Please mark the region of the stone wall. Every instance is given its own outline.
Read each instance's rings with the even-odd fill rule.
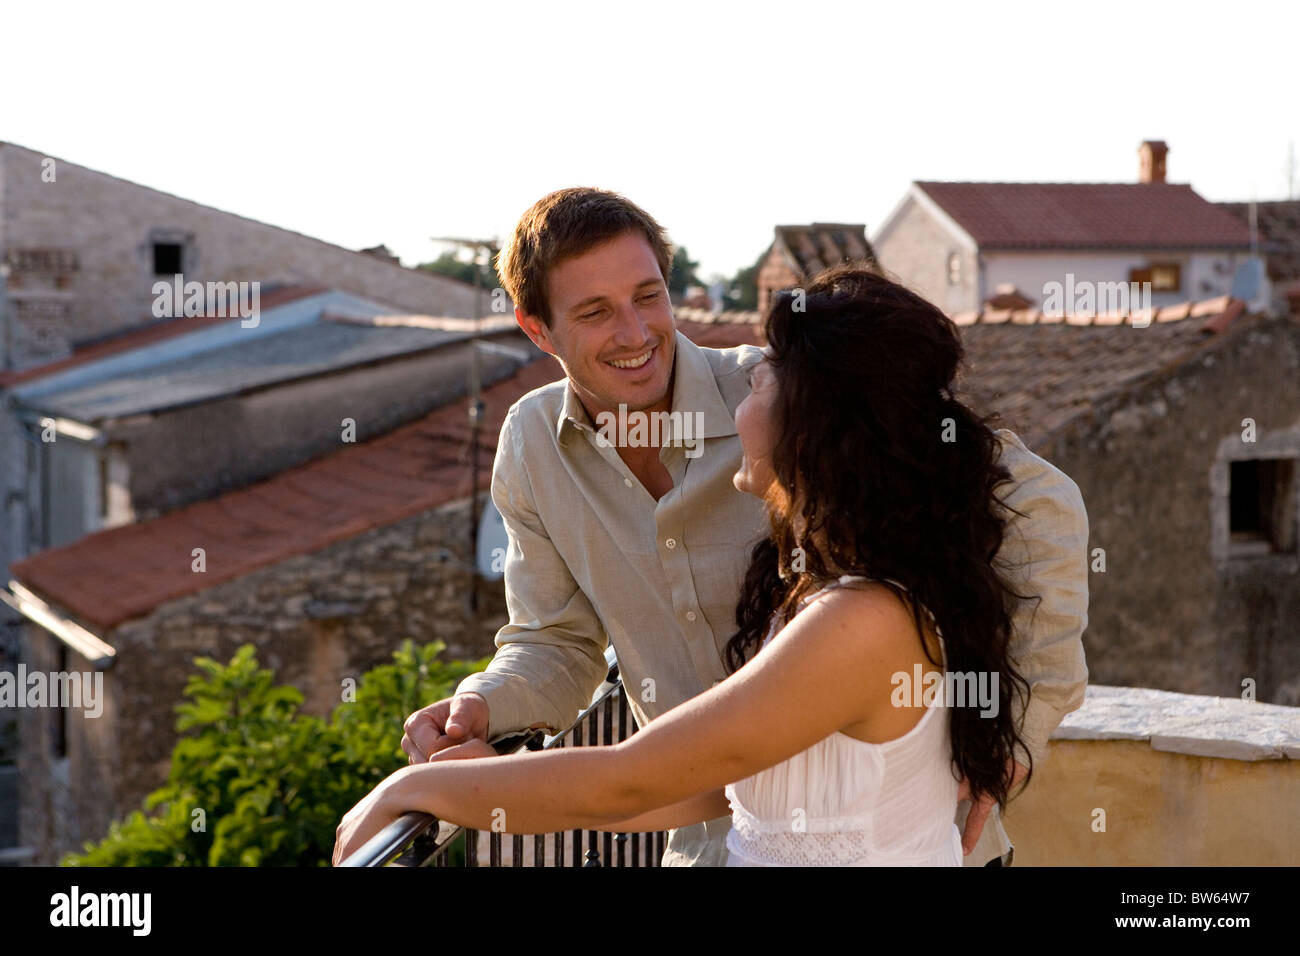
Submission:
[[[1089,625],[1084,638],[1091,680],[1103,683],[1236,697],[1251,678],[1259,701],[1300,705],[1300,556],[1293,552],[1219,560],[1215,554],[1215,516],[1226,508],[1226,485],[1215,486],[1225,443],[1237,443],[1242,455],[1251,453],[1241,441],[1244,419],[1254,419],[1261,448],[1289,435],[1300,448],[1300,323],[1281,320],[1244,323],[1223,333],[1228,339],[1175,369],[1100,406],[1094,414],[1036,450],[1078,483],[1090,520],[1090,549],[1104,548],[1105,571],[1091,573]],[[1142,335],[1142,330],[1115,329],[1119,333]]]
[[[478,583],[478,611],[469,611],[469,503],[466,499],[279,563],[160,606],[150,616],[125,623],[102,637],[117,650],[117,659],[104,676],[105,712],[98,720],[76,716],[69,722],[68,759],[53,758],[50,712],[25,712],[19,768],[22,779],[21,843],[38,848],[36,863],[54,863],[59,855],[103,836],[109,823],[138,807],[142,798],[165,782],[176,735],[174,712],[197,655],[227,662],[241,644],[254,643],[260,665],[274,669],[277,683],[290,683],[305,693],[305,711],[324,716],[341,698],[342,681],[391,660],[391,654],[408,637],[418,644],[443,639],[447,658],[479,658],[493,653],[495,632],[508,621],[503,583]],[[34,625],[27,625],[25,657],[29,669],[56,670],[58,641]],[[88,669],[83,660],[66,669]]]
[[[1091,684],[1083,706],[1067,716],[1052,736],[1047,760],[1036,769],[1027,789],[1009,804],[1003,823],[1015,848],[1012,866],[1295,866],[1300,860],[1300,826],[1295,813],[1300,791],[1300,710],[1245,701]]]

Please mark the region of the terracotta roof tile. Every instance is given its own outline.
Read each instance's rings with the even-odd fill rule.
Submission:
[[[1045,317],[1035,325],[979,322],[961,328],[968,366],[958,389],[979,408],[1000,413],[1005,424],[1018,431],[1031,448],[1059,429],[1092,412],[1102,400],[1185,361],[1213,343],[1215,336],[1246,311],[1240,300],[1229,300],[1225,309],[1216,315],[1155,323],[1145,327],[1114,323],[1114,316],[1050,322]],[[1188,303],[1179,309],[1185,316],[1193,310]]]
[[[1250,248],[1248,227],[1233,213],[1200,197],[1188,185],[1161,183],[1009,183],[921,182],[915,183],[984,248]]]

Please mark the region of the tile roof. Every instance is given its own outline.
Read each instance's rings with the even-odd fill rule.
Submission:
[[[827,268],[843,261],[875,260],[874,253],[865,234],[865,224],[813,223],[809,225],[776,225],[774,244],[788,255],[791,266],[798,274],[810,277]]]
[[[162,603],[238,577],[257,569],[469,496],[467,403],[462,399],[379,438],[351,446],[263,481],[146,521],[93,533],[65,546],[42,551],[11,565],[11,575],[33,591],[63,607],[84,625],[101,634],[128,619],[145,615]],[[508,408],[527,392],[564,377],[561,367],[544,357],[483,391],[486,413],[482,432],[480,489],[488,489],[496,439]],[[756,342],[759,330],[751,325],[683,321],[677,327],[697,344],[718,348]],[[190,571],[192,548],[205,548],[206,574]]]
[[[961,326],[967,366],[957,389],[977,409],[998,411],[1004,425],[1017,432],[1031,448],[1092,412],[1102,401],[1172,369],[1222,341],[1217,335],[1245,313],[1244,302],[1226,297],[1159,311],[1150,325],[1134,325],[1126,315],[1123,321],[1102,321],[1107,317],[1092,317],[1090,322],[1061,320],[1026,324],[1017,320],[1017,313],[995,314],[992,310]]]
[[[1250,248],[1249,230],[1237,216],[1196,194],[1189,185],[1162,183],[1009,183],[919,182],[914,184],[935,202],[984,249],[1114,248],[1187,249],[1194,248]]]

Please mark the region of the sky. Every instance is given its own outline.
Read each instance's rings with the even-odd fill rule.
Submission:
[[[504,238],[530,204],[554,189],[581,184],[618,191],[650,212],[711,278],[751,264],[770,243],[774,224],[864,221],[872,236],[915,180],[1134,182],[1142,139],[1168,142],[1168,177],[1215,201],[1300,197],[1300,167],[1288,187],[1288,148],[1300,151],[1300,63],[1294,53],[1300,10],[1295,2],[1173,3],[844,3],[572,2],[410,3],[102,3],[46,5],[1,0],[0,140],[354,249],[384,243],[411,266],[445,251],[431,237]]]

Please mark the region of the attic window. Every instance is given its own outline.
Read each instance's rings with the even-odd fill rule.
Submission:
[[[961,281],[961,258],[958,253],[954,252],[948,256],[948,281],[949,285],[958,285]]]
[[[1229,533],[1234,554],[1294,553],[1296,548],[1295,482],[1296,459],[1250,459],[1230,462]]]
[[[174,242],[153,242],[153,270],[155,275],[162,276],[172,276],[182,273],[182,244]]]
[[[1181,288],[1181,266],[1177,263],[1154,263],[1145,268],[1130,270],[1129,282],[1146,283],[1150,282],[1152,293],[1167,292],[1178,292]]]

